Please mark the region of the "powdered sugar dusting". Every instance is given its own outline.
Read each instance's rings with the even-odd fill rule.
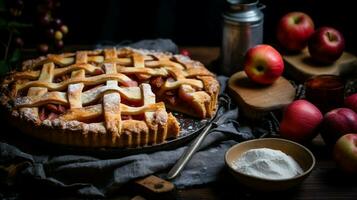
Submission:
[[[20,114],[21,118],[27,120],[35,122],[38,121],[38,116],[37,109],[35,108],[21,108],[20,110]]]
[[[32,100],[32,98],[27,96],[25,97],[20,97],[15,99],[14,103],[15,107],[16,107],[26,104],[31,104]]]
[[[252,149],[247,151],[243,153],[239,159],[233,162],[233,168],[242,173],[249,175],[267,179],[284,179],[293,177],[303,173],[303,171],[297,162],[291,157],[279,150],[275,150],[267,148],[259,148],[257,149]]]
[[[153,117],[154,117],[154,121],[159,124],[162,125],[166,124],[167,122],[168,116],[167,112],[162,110],[157,110],[159,111],[156,111]]]
[[[70,84],[68,87],[68,91],[71,92],[75,92],[79,90],[82,90],[83,84],[81,83],[77,83],[79,84]]]
[[[106,113],[120,114],[120,95],[117,93],[111,93],[113,94],[108,94],[104,95],[103,100],[104,111],[105,111],[104,115],[106,115]],[[105,118],[106,120],[109,118]],[[109,119],[111,119],[110,117]]]

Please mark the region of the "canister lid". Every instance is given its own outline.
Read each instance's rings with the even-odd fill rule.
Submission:
[[[263,14],[258,7],[259,0],[226,0],[226,10],[223,15],[223,17],[227,20],[234,22],[235,22],[258,23],[263,20]]]
[[[242,11],[247,10],[256,9],[259,2],[259,0],[226,0],[228,8],[229,7],[230,12],[238,11]]]

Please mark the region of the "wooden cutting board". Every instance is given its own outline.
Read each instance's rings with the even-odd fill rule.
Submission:
[[[302,52],[298,54],[284,55],[283,56],[285,63],[285,70],[288,74],[290,76],[296,80],[302,82],[311,77],[317,75],[323,74],[344,75],[350,75],[357,74],[357,57],[345,51],[340,58],[335,62],[331,64],[325,65],[314,62],[311,58],[306,47]]]
[[[245,116],[251,119],[257,119],[267,114],[271,111],[279,109],[287,105],[293,101],[295,97],[295,89],[289,81],[283,77],[281,77],[275,81],[272,85],[265,86],[254,83],[249,79],[244,71],[235,73],[231,76],[228,82],[228,86],[230,94],[235,100],[238,104],[239,107]]]

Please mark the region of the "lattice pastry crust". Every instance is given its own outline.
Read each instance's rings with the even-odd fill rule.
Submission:
[[[22,71],[12,73],[6,77],[2,84],[1,103],[8,109],[10,118],[22,131],[50,142],[77,146],[100,147],[135,147],[162,143],[169,139],[178,137],[180,132],[179,124],[174,116],[166,111],[166,107],[199,118],[213,117],[217,107],[217,97],[219,90],[219,85],[214,75],[207,70],[203,65],[184,56],[152,51],[127,48],[117,49],[111,49],[84,51],[54,55],[50,54],[44,57],[23,62]]]

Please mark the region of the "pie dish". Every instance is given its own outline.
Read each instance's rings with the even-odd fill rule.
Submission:
[[[123,48],[119,49],[112,48],[103,50],[79,51],[74,53],[52,54],[23,62],[22,70],[11,73],[5,77],[1,85],[0,101],[3,106],[7,111],[9,121],[16,125],[19,129],[26,133],[49,142],[74,146],[93,147],[140,147],[148,145],[158,144],[179,136],[180,132],[180,125],[172,113],[167,111],[166,108],[199,118],[210,118],[215,114],[217,107],[217,101],[219,90],[219,84],[215,76],[200,63],[182,55],[173,55],[169,53],[152,51],[141,49]]]

